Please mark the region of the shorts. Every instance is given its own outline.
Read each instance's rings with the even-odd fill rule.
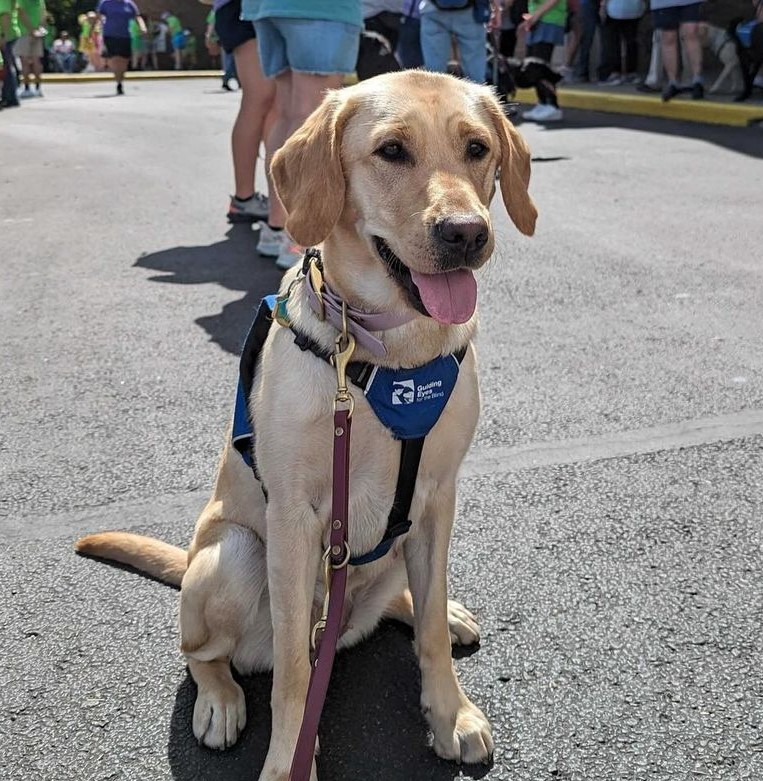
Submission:
[[[251,21],[245,21],[240,18],[241,10],[241,0],[232,0],[216,10],[214,28],[223,49],[230,54],[240,45],[256,37],[254,26]]]
[[[104,39],[104,58],[115,57],[130,58],[132,53],[131,44],[131,38],[107,36]]]
[[[258,44],[259,54],[264,75],[272,78],[288,70],[319,75],[349,74],[355,71],[358,55],[361,27],[343,22],[275,17],[254,21]]]
[[[673,6],[652,11],[652,15],[653,25],[655,29],[666,30],[678,30],[681,24],[688,23],[695,23],[701,21],[701,2],[688,5],[680,6]]]
[[[44,49],[43,38],[30,35],[25,35],[17,40],[14,49],[14,54],[23,58],[42,58],[44,54]]]
[[[558,25],[540,21],[531,30],[526,38],[526,46],[539,43],[549,43],[555,45],[564,45],[565,33],[564,27]]]
[[[182,50],[185,48],[186,40],[186,36],[182,31],[173,35],[172,36],[171,41],[173,50]]]

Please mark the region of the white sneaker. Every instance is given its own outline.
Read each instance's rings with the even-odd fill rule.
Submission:
[[[563,120],[563,115],[562,110],[550,104],[539,104],[531,110],[523,114],[523,118],[530,121],[541,122],[553,122]]]
[[[23,90],[18,93],[18,98],[29,98],[33,97],[35,93],[29,87],[25,87]]]
[[[268,197],[256,191],[251,198],[245,201],[238,199],[235,195],[231,196],[227,218],[230,223],[239,223],[244,222],[253,223],[267,220],[269,209],[269,202]]]
[[[276,231],[272,230],[266,223],[262,223],[259,233],[259,239],[257,245],[257,251],[260,255],[268,257],[276,257],[280,255],[283,250],[287,249],[290,243],[290,239],[284,230]]]
[[[278,256],[275,262],[276,267],[283,270],[288,270],[302,261],[304,254],[304,248],[290,241],[287,246]]]

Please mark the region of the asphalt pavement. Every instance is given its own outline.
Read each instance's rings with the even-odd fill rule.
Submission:
[[[541,212],[536,238],[521,238],[496,203],[499,250],[480,280],[482,419],[459,485],[459,513],[451,553],[450,590],[481,618],[482,646],[455,654],[461,682],[492,721],[497,749],[492,768],[461,767],[435,758],[418,708],[419,680],[409,630],[390,622],[362,646],[339,656],[320,735],[322,780],[441,781],[464,777],[516,781],[758,781],[763,775],[763,259],[763,131],[570,110],[559,127],[521,126],[536,158],[531,189]],[[141,531],[184,545],[209,491],[233,400],[239,350],[258,299],[279,284],[273,262],[256,256],[254,231],[224,222],[230,186],[229,133],[238,102],[214,80],[128,83],[125,98],[112,97],[109,83],[51,85],[45,96],[0,114],[0,535],[0,780],[254,781],[264,759],[270,726],[269,675],[245,679],[249,723],[237,747],[221,754],[197,746],[190,729],[194,687],[178,649],[177,591],[132,572],[74,555],[71,543],[82,533],[111,527]]]

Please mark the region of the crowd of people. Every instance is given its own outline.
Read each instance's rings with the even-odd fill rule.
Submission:
[[[169,59],[175,70],[195,67],[197,63],[197,39],[190,29],[184,27],[177,15],[168,9],[156,19],[142,16],[133,0],[101,0],[95,9],[78,15],[79,32],[75,35],[66,30],[57,31],[54,17],[46,9],[45,0],[0,0],[0,76],[3,85],[2,107],[19,106],[19,99],[42,96],[42,75],[44,71],[66,73],[111,71],[116,77],[118,94],[123,94],[122,80],[128,67],[136,70],[165,68]]]

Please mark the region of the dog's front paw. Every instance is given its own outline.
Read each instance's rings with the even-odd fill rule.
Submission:
[[[466,646],[478,643],[480,639],[480,629],[475,616],[460,603],[454,600],[448,600],[448,623],[451,640],[452,645],[462,645]]]
[[[193,718],[193,732],[199,742],[213,749],[223,749],[233,745],[246,724],[246,709],[244,693],[239,685],[232,681],[230,684],[213,688],[200,688],[195,702]]]
[[[434,735],[433,747],[437,755],[448,760],[473,764],[479,763],[488,764],[492,761],[494,746],[489,723],[482,711],[465,698],[463,703],[457,710],[455,718],[437,719],[430,715],[430,722]]]

